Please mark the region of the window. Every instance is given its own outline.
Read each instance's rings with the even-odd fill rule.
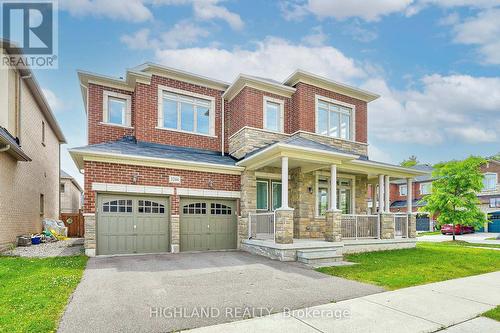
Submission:
[[[352,196],[353,192],[353,180],[345,178],[338,178],[337,181],[337,209],[341,210],[343,214],[350,214],[353,209],[353,200]],[[316,214],[318,216],[324,216],[329,207],[330,187],[330,181],[329,177],[320,176],[317,178],[316,187],[317,190],[316,195],[316,203],[317,201]]]
[[[186,205],[183,206],[183,214],[192,214],[196,215],[205,214],[207,213],[206,203],[204,202],[196,202],[198,203],[193,203]]]
[[[158,127],[168,129],[178,130],[188,132],[207,135],[214,135],[213,114],[213,109],[214,99],[210,97],[190,93],[184,94],[172,92],[173,89],[159,88],[159,93],[160,99],[159,104]]]
[[[400,196],[406,196],[407,194],[407,185],[399,185],[399,192]]]
[[[42,125],[41,128],[42,131],[41,140],[42,145],[46,146],[45,145],[45,123],[43,120],[41,124]]]
[[[217,203],[211,203],[211,214],[214,215],[231,215],[231,207],[227,206],[223,204]]]
[[[323,216],[325,215],[328,208],[329,194],[329,187],[328,180],[325,178],[319,178],[317,184],[317,215],[319,216]]]
[[[282,186],[281,182],[272,182],[272,209],[273,211],[280,208],[282,205]]]
[[[431,194],[432,190],[432,183],[421,183],[420,186],[420,193],[423,195]]]
[[[316,107],[316,132],[323,135],[345,139],[351,139],[351,119],[353,112],[354,106],[346,106],[333,102],[327,101],[323,99],[317,98]]]
[[[60,193],[64,193],[65,191],[65,184],[63,183],[61,184],[60,185]]]
[[[42,217],[44,214],[44,194],[40,194],[39,202],[40,214]]]
[[[280,132],[284,132],[283,119],[283,114],[284,104],[282,100],[272,99],[268,97],[264,97],[264,105],[263,128],[268,130]]]
[[[139,200],[138,203],[138,213],[157,214],[161,214],[165,213],[165,209],[164,205],[158,203],[153,201],[147,200]]]
[[[103,203],[103,212],[116,213],[132,213],[132,200],[128,200],[122,199],[120,200],[114,200],[106,202]]]
[[[131,126],[131,96],[124,94],[113,92],[107,91],[103,91],[103,122],[109,124],[128,127]]]
[[[489,207],[492,208],[500,208],[500,198],[490,198],[490,202]]]
[[[269,209],[268,200],[268,181],[257,181],[257,210],[267,210]]]
[[[483,184],[483,190],[488,191],[496,190],[497,180],[497,174],[495,173],[486,173],[485,175],[484,173]]]

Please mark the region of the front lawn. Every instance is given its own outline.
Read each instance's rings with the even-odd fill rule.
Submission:
[[[500,321],[500,306],[497,306],[497,307],[493,309],[482,314],[482,316],[484,316],[495,320]]]
[[[450,245],[461,246],[477,247],[494,248],[500,248],[500,244],[492,244],[476,243],[472,243],[464,241],[458,241],[452,242],[454,241],[448,241],[450,242],[445,242]]]
[[[0,257],[0,332],[54,332],[66,305],[69,297],[78,284],[80,280],[88,258],[84,256],[73,256],[71,257],[60,257],[39,259],[31,258],[7,257]]]
[[[324,273],[345,278],[378,285],[388,289],[396,289],[485,273],[500,270],[500,251],[467,247],[460,244],[440,243],[428,243],[418,243],[416,249],[408,249],[365,253],[346,255],[345,259],[349,261],[359,263],[359,265],[330,267],[324,267],[316,270]]]
[[[426,231],[428,232],[423,232],[417,233],[417,237],[433,235],[438,235],[442,233],[439,231]]]

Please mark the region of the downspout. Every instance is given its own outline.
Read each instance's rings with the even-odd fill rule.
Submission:
[[[0,154],[1,152],[5,152],[7,151],[11,148],[10,144],[8,144],[5,146],[6,147],[0,148]]]
[[[222,109],[222,135],[221,133],[222,141],[222,145],[221,149],[222,155],[223,157],[225,153],[225,134],[224,136],[225,128],[225,124],[224,109],[225,105],[224,101],[224,97],[222,95],[221,99],[222,103],[221,105]]]

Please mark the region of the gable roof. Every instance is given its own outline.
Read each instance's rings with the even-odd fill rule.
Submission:
[[[72,183],[77,187],[80,192],[83,192],[83,190],[77,181],[70,175],[63,170],[61,168],[60,173],[60,178],[63,179],[67,179],[71,180]]]

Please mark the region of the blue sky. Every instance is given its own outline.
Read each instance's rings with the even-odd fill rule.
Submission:
[[[66,149],[86,144],[86,121],[76,70],[81,69],[114,76],[123,76],[126,69],[151,61],[232,82],[239,72],[283,80],[297,67],[378,93],[383,97],[368,105],[370,158],[396,164],[413,153],[422,162],[433,163],[449,159],[466,157],[471,154],[492,155],[500,150],[500,10],[500,0],[385,0],[371,1],[311,0],[307,1],[165,0],[59,0],[59,69],[35,71],[69,143],[62,148],[62,168],[80,181],[84,178],[78,173]]]

